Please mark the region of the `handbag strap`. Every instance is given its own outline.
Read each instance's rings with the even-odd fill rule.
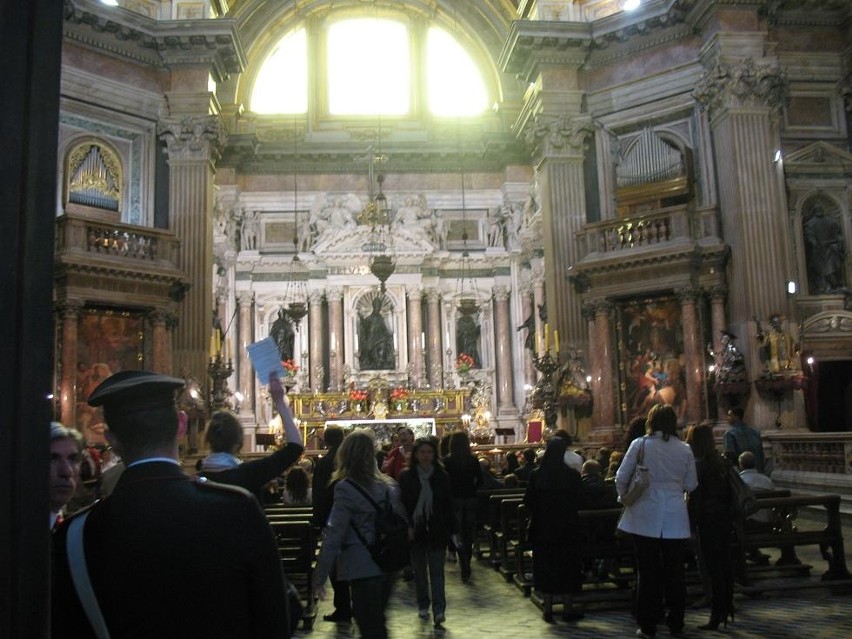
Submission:
[[[646,436],[643,436],[641,441],[640,448],[637,465],[642,465],[644,461],[644,448],[645,444]]]
[[[90,512],[86,512],[70,521],[66,538],[66,545],[67,557],[72,579],[78,596],[82,604],[88,619],[98,639],[109,639],[110,635],[93,589],[86,563],[83,541],[84,524]]]
[[[372,498],[366,490],[357,483],[347,477],[346,482],[350,484],[368,500],[374,507],[379,514],[381,512],[381,508],[377,502]],[[351,519],[350,520],[350,525],[361,543],[365,547],[369,550],[370,547],[365,538]]]

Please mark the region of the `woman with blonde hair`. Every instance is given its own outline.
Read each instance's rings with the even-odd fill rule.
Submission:
[[[646,435],[632,441],[616,474],[616,484],[619,497],[627,492],[636,466],[640,464],[646,467],[651,482],[639,499],[625,508],[618,529],[632,535],[635,543],[638,577],[635,606],[635,613],[639,626],[636,637],[655,637],[657,623],[663,612],[663,598],[668,608],[666,623],[674,636],[683,632],[686,591],[685,587],[684,544],[691,534],[685,494],[693,491],[698,484],[695,461],[690,447],[677,437],[677,415],[672,407],[667,405],[656,405],[649,412],[646,425]]]
[[[379,504],[389,500],[395,512],[404,517],[405,513],[400,500],[400,490],[395,481],[380,472],[375,461],[376,445],[375,435],[372,430],[361,429],[353,432],[344,439],[337,451],[336,468],[332,478],[335,483],[333,505],[324,534],[322,547],[314,577],[314,586],[322,599],[325,595],[325,583],[336,561],[337,579],[350,582],[354,618],[364,639],[387,639],[385,612],[393,581],[393,574],[386,574],[374,561],[366,544],[374,544],[376,534],[376,509],[366,495]]]

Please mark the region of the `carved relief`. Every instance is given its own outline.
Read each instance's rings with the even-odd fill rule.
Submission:
[[[185,117],[179,120],[165,120],[158,123],[158,135],[164,139],[167,145],[170,160],[205,160],[214,161],[218,159],[220,150],[227,140],[227,134],[221,120],[214,116],[205,116],[201,117]]]
[[[547,116],[540,114],[534,118],[525,135],[526,142],[536,154],[545,154],[563,150],[584,151],[586,147],[586,139],[594,132],[594,126],[590,117],[585,116],[573,117],[567,115]]]
[[[724,107],[747,106],[762,106],[774,109],[779,109],[787,90],[787,77],[777,64],[757,64],[752,58],[746,58],[740,65],[730,65],[719,62],[711,69],[707,71],[693,93],[696,100],[706,109],[714,110]]]

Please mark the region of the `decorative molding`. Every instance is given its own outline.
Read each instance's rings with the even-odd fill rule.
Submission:
[[[55,311],[61,319],[74,319],[78,317],[81,310],[84,308],[85,304],[83,301],[74,299],[65,299],[55,302],[54,307]]]
[[[318,306],[322,304],[324,297],[324,292],[320,290],[313,290],[308,293],[308,297],[310,306]]]
[[[326,289],[326,298],[329,303],[338,303],[342,302],[344,292],[342,287],[337,286],[333,286]]]
[[[95,0],[65,0],[64,35],[66,39],[111,55],[138,63],[160,67],[179,65],[208,65],[217,82],[223,82],[232,74],[240,74],[246,68],[246,57],[241,42],[236,21],[229,19],[171,20],[161,21],[129,11],[117,11]]]
[[[158,123],[157,134],[165,140],[170,160],[199,161],[216,161],[222,148],[227,140],[227,134],[224,126],[219,118],[215,116],[192,117],[188,116],[180,119],[165,119]]]
[[[493,296],[496,302],[501,303],[507,302],[509,300],[511,291],[507,286],[503,285],[493,286]]]
[[[767,107],[773,110],[780,109],[788,87],[788,79],[777,63],[757,63],[751,58],[747,58],[737,65],[730,65],[719,61],[706,72],[693,91],[693,95],[703,108],[716,111],[726,108],[746,107],[751,106]]]
[[[700,290],[690,286],[681,288],[675,291],[677,298],[682,305],[690,304],[694,305],[701,294]]]
[[[595,127],[590,116],[572,116],[566,115],[550,116],[538,113],[527,127],[525,134],[525,140],[534,155],[544,156],[566,151],[584,152],[587,146],[585,141],[594,133]]]

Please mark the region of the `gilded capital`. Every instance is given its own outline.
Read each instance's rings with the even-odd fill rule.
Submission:
[[[787,90],[788,79],[777,63],[758,64],[751,58],[746,58],[742,63],[735,65],[717,62],[713,68],[706,71],[694,90],[693,95],[703,108],[713,111],[725,108],[752,106],[768,107],[774,110],[781,107]]]

